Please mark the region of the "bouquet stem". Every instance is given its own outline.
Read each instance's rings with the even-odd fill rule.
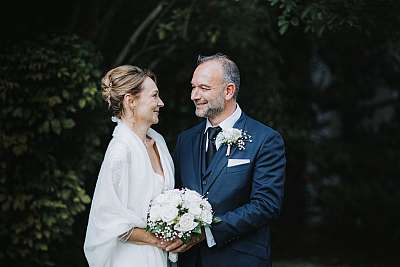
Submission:
[[[178,253],[170,252],[168,254],[168,258],[171,262],[176,263],[178,260]]]
[[[231,146],[232,145],[228,144],[227,149],[226,156],[229,156],[230,154]]]

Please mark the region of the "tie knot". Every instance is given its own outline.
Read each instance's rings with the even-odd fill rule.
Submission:
[[[222,130],[221,127],[217,126],[218,127],[209,127],[207,130],[208,134],[208,138],[210,141],[214,141],[219,132]]]

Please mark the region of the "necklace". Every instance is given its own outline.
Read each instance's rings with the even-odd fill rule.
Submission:
[[[154,145],[154,140],[148,136],[146,135],[144,142],[145,146],[148,147],[152,147],[150,146]]]

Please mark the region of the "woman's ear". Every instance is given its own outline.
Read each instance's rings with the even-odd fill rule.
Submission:
[[[132,110],[132,111],[136,108],[137,102],[137,98],[130,94],[125,94],[124,97],[123,101],[123,105],[126,110]]]
[[[124,97],[124,102],[131,108],[135,108],[137,104],[137,98],[130,94],[126,94]]]

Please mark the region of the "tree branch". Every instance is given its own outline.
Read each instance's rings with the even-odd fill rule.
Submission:
[[[162,11],[159,17],[151,27],[147,34],[144,42],[142,48],[144,48],[147,46],[154,31],[156,26],[160,23],[159,22],[162,18],[174,5],[176,1],[177,0],[174,0],[170,2],[166,8],[164,8],[163,13]]]
[[[122,8],[121,7],[124,1],[122,0],[114,0],[114,1],[111,7],[107,8],[108,11],[104,17],[104,18],[100,20],[101,22],[95,34],[95,39],[98,46],[98,47],[102,47],[107,36],[110,28],[110,24],[111,24],[113,19],[117,13],[117,11]]]
[[[128,54],[132,46],[136,43],[137,39],[140,35],[145,29],[158,15],[162,10],[163,8],[164,2],[160,2],[157,6],[147,17],[132,34],[129,40],[125,46],[119,54],[115,62],[114,63],[115,66],[119,65],[124,61]]]
[[[132,63],[133,62],[138,58],[144,54],[148,52],[156,50],[168,46],[165,44],[158,44],[151,46],[147,46],[147,47],[140,50],[139,51],[139,52],[133,54],[130,58],[128,62]]]

